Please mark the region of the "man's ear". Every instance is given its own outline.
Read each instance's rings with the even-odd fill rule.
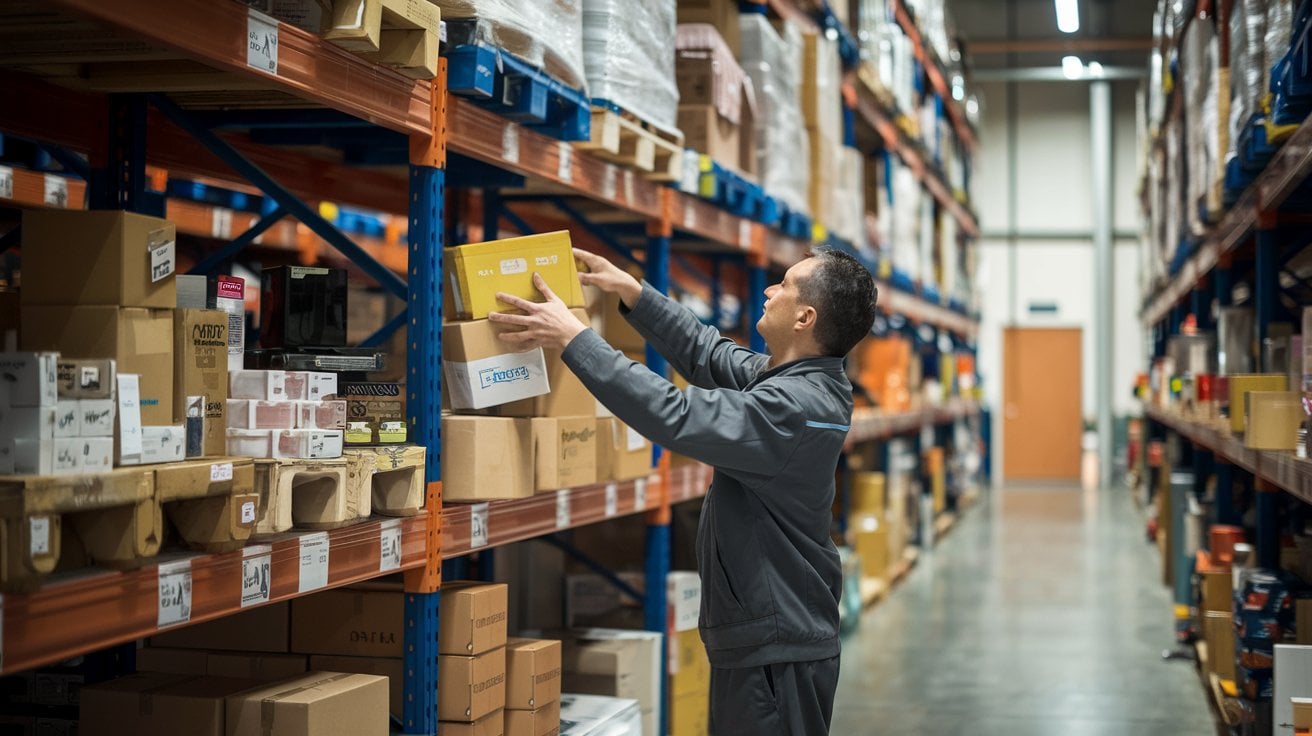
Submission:
[[[811,306],[802,306],[799,311],[795,325],[795,329],[799,330],[814,326],[818,316],[815,308]]]

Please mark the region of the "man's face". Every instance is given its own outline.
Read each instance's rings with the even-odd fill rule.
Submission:
[[[794,327],[807,305],[801,302],[799,292],[799,284],[809,277],[815,266],[815,260],[809,258],[801,261],[789,268],[781,282],[765,289],[766,300],[763,313],[757,324],[757,330],[773,352],[783,347],[794,335]]]

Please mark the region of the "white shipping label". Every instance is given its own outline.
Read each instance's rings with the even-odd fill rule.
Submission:
[[[298,590],[303,593],[325,587],[328,583],[329,561],[329,539],[326,532],[301,535],[300,540],[299,582]]]
[[[634,480],[634,488],[635,508],[638,510],[645,510],[647,505],[646,495],[647,485],[647,481],[644,477]]]
[[[646,445],[646,441],[644,437],[633,429],[626,426],[626,447],[628,451],[635,452],[643,449]]]
[[[380,526],[380,561],[379,572],[386,572],[399,569],[401,565],[402,549],[401,519],[390,519],[382,522]]]
[[[14,195],[14,177],[12,168],[3,166],[0,166],[0,198],[12,199]]]
[[[498,355],[468,362],[442,361],[452,409],[479,409],[550,393],[550,389],[543,350],[539,348],[527,352]]]
[[[558,178],[566,183],[572,182],[572,177],[573,147],[569,142],[558,142],[558,150],[559,154],[558,163]]]
[[[507,124],[502,133],[502,157],[505,162],[514,164],[519,162],[519,145],[518,126],[514,124]]]
[[[489,504],[485,502],[470,506],[471,524],[470,549],[476,549],[487,546],[489,535],[488,522]]]
[[[745,249],[751,245],[751,223],[745,219],[740,221],[739,226],[739,232],[738,236],[740,248]]]
[[[158,568],[158,584],[159,598],[157,626],[161,628],[188,622],[191,618],[192,604],[192,584],[191,559],[160,564]]]
[[[121,458],[134,456],[139,457],[142,453],[142,440],[139,374],[117,374],[119,408],[118,409],[120,437],[119,441]]]
[[[694,205],[691,201],[685,201],[684,210],[683,224],[685,228],[692,229],[696,227],[696,213]]]
[[[221,207],[214,207],[211,211],[211,235],[215,238],[228,239],[232,237],[233,211],[229,209]]]
[[[44,188],[43,201],[47,206],[63,208],[68,207],[68,189],[67,180],[60,176],[47,173],[44,177]]]
[[[570,491],[566,489],[557,490],[556,499],[556,529],[567,528],[570,524]]]
[[[241,608],[267,603],[270,599],[271,575],[271,545],[254,545],[243,549]]]
[[[176,240],[170,240],[150,250],[151,278],[152,283],[158,282],[173,275],[176,269]]]
[[[609,483],[605,488],[605,517],[608,518],[614,517],[618,512],[618,487],[616,483]]]
[[[249,501],[243,503],[240,510],[240,518],[243,525],[255,523],[256,519],[257,509],[256,501]]]
[[[30,552],[33,557],[50,553],[50,518],[46,516],[30,517]]]
[[[617,180],[617,166],[608,163],[604,165],[601,187],[602,198],[606,200],[614,200],[616,194]]]
[[[233,479],[233,465],[230,461],[226,463],[216,463],[211,465],[210,474],[210,482],[218,482],[229,481]]]
[[[634,172],[630,169],[625,169],[623,173],[623,180],[624,196],[625,202],[632,202],[634,198],[634,193],[635,177]]]
[[[274,75],[278,74],[278,52],[279,22],[252,9],[248,13],[247,65],[251,67]]]
[[[513,258],[511,259],[504,259],[500,261],[499,267],[501,275],[510,275],[523,273],[527,272],[528,268],[527,260],[522,258]]]

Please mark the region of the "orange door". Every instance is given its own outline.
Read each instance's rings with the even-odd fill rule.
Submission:
[[[1077,328],[1009,328],[1004,331],[1004,433],[1004,477],[1008,479],[1079,479],[1081,467],[1081,443],[1083,427],[1081,400],[1081,330]]]

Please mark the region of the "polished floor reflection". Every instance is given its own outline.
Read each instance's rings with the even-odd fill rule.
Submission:
[[[1015,487],[995,492],[991,500],[972,509],[891,596],[866,613],[858,630],[845,641],[832,733],[836,736],[965,736],[1204,735],[1216,732],[1193,663],[1161,660],[1162,651],[1173,644],[1169,592],[1160,584],[1160,561],[1156,548],[1143,542],[1143,518],[1124,489],[1088,493],[1077,488]]]

